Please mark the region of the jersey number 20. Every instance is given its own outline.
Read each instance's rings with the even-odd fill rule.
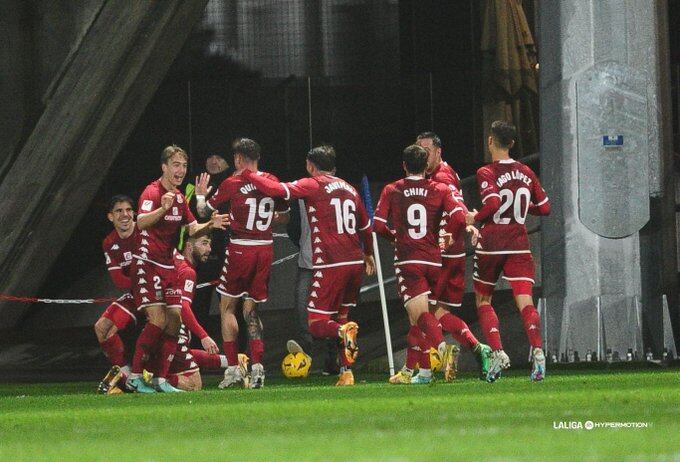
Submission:
[[[510,223],[510,218],[500,218],[512,205],[515,221],[519,224],[524,224],[525,222],[529,206],[531,195],[529,189],[522,187],[517,190],[513,195],[513,190],[503,189],[500,192],[502,203],[500,207],[493,216],[494,223],[504,225]]]

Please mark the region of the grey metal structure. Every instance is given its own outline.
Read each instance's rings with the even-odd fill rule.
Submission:
[[[670,330],[669,318],[677,323],[677,275],[670,120],[668,31],[666,3],[623,0],[564,0],[541,3],[539,35],[541,75],[541,175],[553,205],[552,215],[542,220],[543,294],[545,305],[548,350],[558,354],[576,350],[583,356],[590,350],[602,360],[609,350],[623,358],[630,349],[642,358],[643,348],[650,347],[659,355]],[[669,308],[664,318],[664,298]]]

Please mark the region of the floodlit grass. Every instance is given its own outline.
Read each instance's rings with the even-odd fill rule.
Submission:
[[[217,378],[208,378],[207,391],[177,395],[137,395],[95,396],[93,383],[0,385],[0,460],[182,460],[186,461],[227,460],[273,461],[284,460],[418,460],[678,460],[680,456],[680,371],[649,372],[567,373],[549,375],[545,383],[531,384],[523,372],[505,377],[491,385],[468,376],[450,384],[439,382],[432,385],[392,386],[376,375],[356,378],[367,382],[341,389],[333,387],[334,378],[316,378],[303,381],[271,380],[263,390],[216,390]],[[588,422],[645,422],[648,428],[558,430],[552,427],[560,422]]]

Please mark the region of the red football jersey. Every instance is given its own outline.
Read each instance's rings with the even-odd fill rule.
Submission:
[[[427,176],[434,181],[446,184],[451,190],[454,195],[454,197],[458,202],[463,203],[464,201],[460,178],[458,174],[454,170],[447,162],[443,161],[433,170],[433,172]]]
[[[493,215],[487,218],[484,222],[480,232],[481,236],[478,252],[495,254],[512,253],[525,253],[530,251],[529,242],[525,225],[525,220],[531,205],[540,206],[548,203],[548,198],[536,175],[528,166],[512,159],[494,162],[481,168],[477,171],[477,178],[482,204],[491,197],[498,197],[500,201],[500,206]]]
[[[305,199],[306,214],[311,231],[312,259],[314,269],[364,263],[364,254],[372,254],[370,231],[371,225],[360,197],[355,188],[342,179],[328,174],[305,178],[289,183],[279,183],[285,191],[284,198]],[[279,184],[269,183],[276,190]],[[365,247],[362,251],[362,241]]]
[[[390,223],[395,239],[396,265],[408,263],[416,263],[441,266],[441,254],[438,241],[442,220],[455,213],[457,217],[450,217],[464,224],[465,214],[462,204],[455,200],[448,187],[440,183],[417,176],[411,176],[389,184],[383,189],[373,218],[384,223]]]
[[[191,211],[183,194],[175,189],[175,197],[171,207],[167,211],[165,215],[153,226],[145,230],[141,230],[139,234],[139,245],[134,255],[137,258],[154,263],[167,268],[173,268],[173,251],[176,245],[178,237],[178,232],[182,226],[195,223],[196,219]],[[156,180],[147,186],[139,198],[139,209],[138,218],[161,207],[161,197],[167,192],[160,180]]]
[[[448,163],[442,161],[433,171],[428,177],[434,181],[445,184],[451,191],[454,197],[460,204],[464,206],[464,201],[460,178],[458,175]],[[451,246],[441,254],[449,257],[459,257],[465,254],[465,235],[463,227],[457,236],[453,236],[454,240]],[[467,213],[467,208],[464,208],[464,213]]]
[[[125,279],[129,279],[133,252],[136,248],[139,231],[135,226],[131,235],[124,239],[120,237],[115,229],[103,240],[102,246],[108,271],[117,286],[122,279],[115,274],[119,272]],[[129,289],[129,287],[119,287],[122,289]]]
[[[191,304],[193,301],[195,291],[196,275],[196,271],[192,265],[178,252],[175,252],[174,257],[174,263],[177,274],[178,282],[177,286],[182,292],[181,297],[183,302],[187,302]]]
[[[224,180],[215,193],[206,204],[213,210],[218,210],[222,204],[229,203],[231,223],[231,243],[246,245],[259,245],[272,244],[272,222],[274,211],[283,212],[289,209],[286,201],[280,198],[274,199],[263,194],[252,183],[240,175],[234,175]],[[261,171],[252,174],[265,177],[273,181],[280,181],[274,175]]]

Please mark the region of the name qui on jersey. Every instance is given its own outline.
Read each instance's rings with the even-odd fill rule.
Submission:
[[[244,195],[256,190],[256,188],[252,183],[248,183],[240,188],[240,192]]]
[[[497,180],[497,186],[500,188],[506,183],[511,180],[519,180],[524,182],[525,184],[530,185],[532,182],[531,178],[530,178],[520,171],[516,170],[512,170],[511,172],[508,172],[500,176]]]

